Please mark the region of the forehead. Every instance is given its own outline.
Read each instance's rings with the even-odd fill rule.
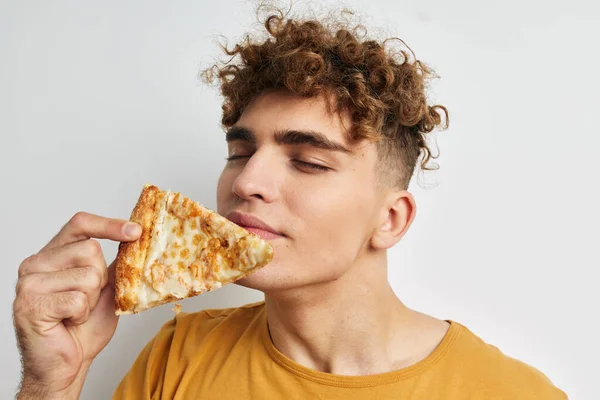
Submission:
[[[266,139],[276,132],[284,130],[294,130],[320,132],[330,140],[349,145],[349,138],[348,131],[351,126],[351,119],[347,112],[341,114],[330,112],[327,105],[328,98],[323,95],[310,98],[304,98],[285,91],[269,91],[259,96],[248,105],[235,125],[242,126],[251,129],[259,140]]]

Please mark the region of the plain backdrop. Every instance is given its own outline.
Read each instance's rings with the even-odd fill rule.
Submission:
[[[399,36],[442,77],[432,83],[431,101],[446,105],[451,113],[451,128],[438,134],[441,170],[419,176],[410,187],[418,202],[418,215],[409,233],[390,253],[389,279],[398,295],[409,306],[441,318],[457,320],[504,352],[537,367],[574,399],[598,399],[599,352],[598,229],[598,153],[600,137],[598,126],[600,7],[595,1],[553,2],[528,0],[495,2],[461,1],[356,0],[344,3],[359,12],[375,36]],[[235,0],[209,1],[21,1],[0,2],[0,208],[2,264],[0,268],[0,399],[12,398],[19,381],[20,367],[11,318],[16,272],[22,259],[38,251],[76,211],[83,210],[111,217],[127,218],[145,182],[185,193],[208,207],[215,208],[215,186],[226,155],[220,122],[221,102],[218,91],[199,82],[196,73],[222,56],[216,42],[221,33],[233,43],[255,25],[253,2]],[[139,315],[122,317],[114,339],[94,363],[82,395],[84,399],[108,399],[142,347],[173,314],[169,304]],[[232,285],[182,303],[184,311],[239,305],[261,299],[263,294]],[[111,262],[116,252],[116,244],[103,242],[106,257]],[[316,2],[300,1],[294,10],[315,9]]]

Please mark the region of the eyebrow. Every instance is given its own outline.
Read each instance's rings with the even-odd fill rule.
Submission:
[[[350,154],[351,150],[341,144],[331,140],[323,133],[311,130],[283,130],[275,132],[275,140],[278,145],[301,145],[306,144],[321,149],[346,153]],[[237,141],[242,141],[252,143],[256,143],[256,137],[252,131],[246,128],[235,126],[226,131],[226,142]]]
[[[255,143],[256,141],[255,135],[248,129],[237,126],[232,126],[226,133],[226,142],[238,141],[242,141],[246,142]]]

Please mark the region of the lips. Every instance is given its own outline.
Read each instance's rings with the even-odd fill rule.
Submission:
[[[235,211],[228,214],[226,217],[231,221],[250,232],[255,234],[266,240],[270,240],[283,237],[286,235],[276,230],[258,218],[252,215]]]

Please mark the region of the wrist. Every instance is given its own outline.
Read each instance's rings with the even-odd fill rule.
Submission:
[[[19,400],[35,400],[39,399],[48,400],[62,400],[79,399],[80,394],[84,384],[87,373],[87,368],[84,370],[82,369],[75,379],[67,386],[61,385],[57,385],[56,382],[42,382],[34,378],[24,375],[16,398]]]

